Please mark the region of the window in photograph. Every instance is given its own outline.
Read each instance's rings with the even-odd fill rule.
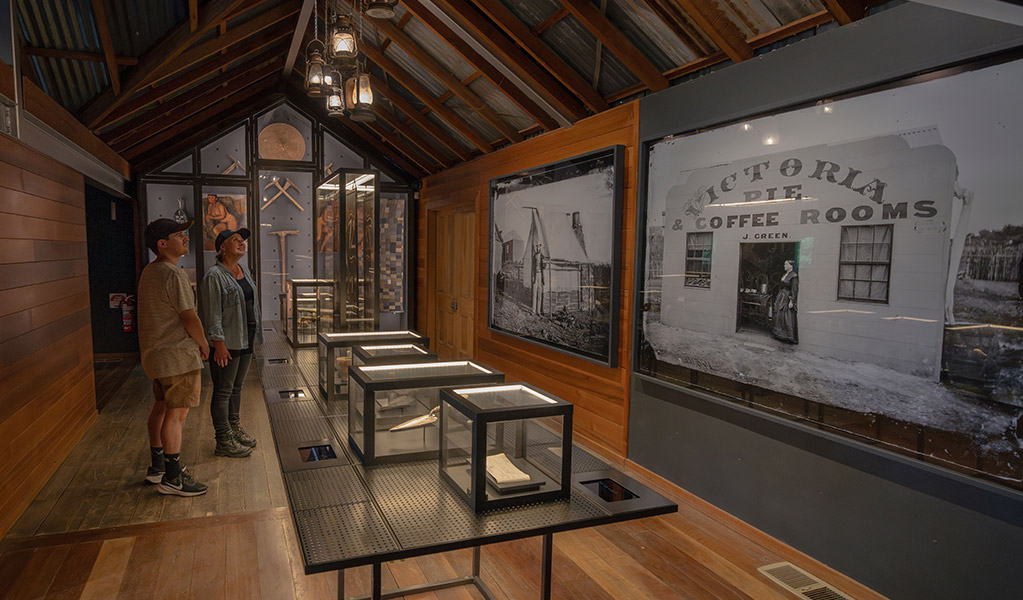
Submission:
[[[687,234],[686,247],[685,287],[710,288],[713,233],[709,232],[693,232]]]
[[[846,226],[842,228],[840,257],[838,298],[842,299],[878,302],[887,302],[890,278],[891,252],[893,225],[873,225],[871,226]]]

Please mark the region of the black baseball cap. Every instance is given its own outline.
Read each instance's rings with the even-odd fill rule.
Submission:
[[[151,250],[154,254],[159,254],[157,242],[161,240],[166,239],[172,234],[177,232],[186,230],[191,227],[192,221],[190,220],[184,223],[180,223],[168,218],[160,218],[149,223],[146,227],[144,233],[144,242],[147,248]]]
[[[233,235],[237,234],[241,235],[242,239],[245,240],[249,239],[250,235],[249,229],[245,228],[240,228],[236,230],[224,230],[219,233],[215,241],[215,249],[218,253],[222,244]]]

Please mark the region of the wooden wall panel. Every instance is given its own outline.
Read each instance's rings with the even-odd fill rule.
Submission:
[[[631,103],[580,121],[570,128],[557,130],[475,159],[424,179],[418,207],[418,262],[416,266],[418,302],[416,320],[429,336],[435,337],[434,300],[427,290],[432,266],[428,261],[433,240],[429,239],[430,214],[445,206],[474,205],[477,219],[477,261],[472,267],[476,273],[476,359],[506,373],[509,381],[527,381],[575,404],[575,433],[586,441],[620,457],[626,453],[630,359],[629,344],[632,309],[632,273],[636,195],[636,151],[638,103]],[[621,306],[619,329],[618,367],[610,368],[490,331],[487,326],[488,237],[489,229],[489,179],[613,145],[625,145],[625,180],[622,241]]]
[[[83,176],[10,138],[0,135],[0,252],[0,538],[9,529],[96,418],[92,344],[89,305]]]

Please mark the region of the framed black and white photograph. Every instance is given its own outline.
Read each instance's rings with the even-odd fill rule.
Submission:
[[[639,285],[637,369],[641,373],[685,385],[697,385],[743,399],[754,405],[923,455],[930,459],[1023,488],[1023,227],[1023,201],[1018,180],[1023,158],[1023,117],[1017,106],[1023,87],[1023,60],[951,70],[918,80],[795,109],[651,141],[645,147],[642,274]]]
[[[490,329],[610,366],[617,363],[621,222],[624,146],[615,146],[490,180],[490,204],[488,325]]]

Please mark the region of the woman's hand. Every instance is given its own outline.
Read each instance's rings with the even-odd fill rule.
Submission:
[[[790,300],[788,304],[788,306],[791,310],[794,306],[794,305],[792,301]]]
[[[232,358],[224,342],[216,339],[214,342],[215,347],[214,360],[219,367],[224,368],[228,362]]]

